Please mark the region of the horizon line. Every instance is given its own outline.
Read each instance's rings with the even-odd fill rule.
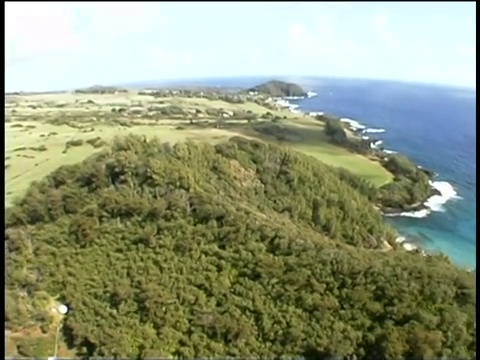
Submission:
[[[165,86],[188,86],[187,82],[200,82],[220,80],[253,80],[257,79],[263,81],[277,80],[286,82],[293,81],[288,78],[297,78],[296,80],[323,80],[350,81],[373,82],[379,82],[405,84],[421,86],[439,87],[474,92],[476,93],[476,86],[456,85],[450,84],[426,82],[409,80],[387,79],[360,77],[327,76],[315,75],[298,75],[293,74],[289,75],[239,75],[223,76],[185,77],[148,80],[137,80],[121,82],[122,83],[100,85],[96,84],[54,90],[18,90],[4,91],[4,94],[19,93],[59,93],[66,92],[93,87],[116,87],[126,89],[137,89],[141,84],[154,83]],[[241,85],[216,85],[221,88],[238,87]]]

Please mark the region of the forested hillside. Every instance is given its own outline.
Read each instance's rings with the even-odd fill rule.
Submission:
[[[250,89],[250,91],[254,91],[256,92],[274,97],[300,97],[308,95],[299,85],[291,83],[276,80],[272,80],[265,83],[256,86]]]
[[[396,248],[394,230],[384,223],[380,214],[371,203],[376,191],[370,184],[344,171],[327,166],[312,158],[285,148],[239,137],[214,145],[190,142],[171,145],[134,136],[116,139],[112,147],[76,165],[61,167],[45,179],[32,185],[25,197],[8,211],[6,223],[7,265],[7,304],[6,325],[14,333],[21,333],[27,327],[39,326],[44,333],[51,331],[54,320],[43,305],[52,297],[70,307],[62,328],[62,340],[78,355],[131,358],[228,356],[249,357],[283,356],[288,357],[355,356],[359,359],[407,358],[412,359],[441,356],[474,358],[476,347],[474,324],[476,300],[475,274],[458,269],[442,256],[423,256]],[[38,344],[40,337],[25,337],[18,352],[25,356],[49,356],[48,350]]]

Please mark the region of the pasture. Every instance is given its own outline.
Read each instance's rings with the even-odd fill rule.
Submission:
[[[269,109],[255,102],[231,103],[222,100],[179,96],[161,98],[129,92],[116,94],[74,94],[70,93],[10,96],[6,96],[5,151],[6,203],[23,194],[33,180],[39,180],[60,166],[78,162],[101,150],[116,136],[130,133],[159,138],[167,142],[175,142],[189,139],[212,142],[225,140],[232,136],[239,135],[286,144],[291,148],[305,153],[331,165],[345,168],[369,180],[375,185],[380,186],[391,180],[392,176],[380,164],[329,143],[323,133],[323,125],[312,117],[295,114],[283,109]],[[281,130],[282,136],[264,131],[272,127]],[[243,114],[255,120],[242,119]]]

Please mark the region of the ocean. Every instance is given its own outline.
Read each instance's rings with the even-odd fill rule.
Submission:
[[[458,265],[469,269],[476,268],[476,91],[430,85],[382,81],[315,78],[280,78],[279,80],[290,81],[301,85],[305,90],[315,92],[317,96],[299,100],[289,100],[303,112],[325,112],[357,121],[366,127],[366,135],[382,141],[382,146],[386,149],[399,152],[408,156],[420,166],[432,170],[437,174],[434,185],[443,194],[430,199],[427,204],[431,210],[414,213],[405,213],[400,216],[386,218],[397,230],[411,242],[430,252],[442,252]],[[247,88],[272,79],[257,77],[196,80],[194,83],[182,81],[162,85],[191,85]],[[160,85],[155,82],[138,84],[136,86]]]
[[[435,171],[434,185],[443,195],[428,200],[429,212],[405,213],[401,216],[385,218],[404,236],[429,252],[439,251],[450,257],[453,262],[462,267],[476,268],[476,91],[454,88],[426,85],[381,81],[326,79],[310,80],[305,89],[317,93],[317,96],[290,102],[299,105],[298,109],[307,112],[321,111],[354,120],[365,126],[366,135],[382,141],[382,145],[387,149],[405,154],[422,167]]]

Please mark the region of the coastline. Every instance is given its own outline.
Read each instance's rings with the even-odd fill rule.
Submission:
[[[439,175],[432,171],[424,169],[430,179],[429,183],[432,190],[432,195],[425,200],[424,202],[410,206],[403,210],[395,209],[382,209],[378,208],[384,217],[404,217],[422,219],[434,212],[445,212],[444,205],[451,200],[460,198],[455,189],[449,182],[435,178]],[[364,140],[370,140],[370,147],[378,151],[385,156],[399,153],[396,150],[384,148],[382,140],[373,138],[369,135],[374,134],[378,135],[386,132],[387,129],[370,127],[351,118],[341,117],[340,120],[348,125],[353,134]],[[300,104],[290,103],[291,100],[295,101],[306,99],[304,98],[289,98],[273,99],[277,105],[290,111],[297,114],[303,114],[311,116],[320,116],[326,114],[320,110],[316,111],[304,112],[300,110]],[[418,252],[423,256],[428,256],[430,255],[418,242],[403,235],[399,232],[399,236],[394,241],[405,250],[411,252],[413,251]],[[423,169],[422,165],[417,165],[419,169]]]
[[[439,175],[431,171],[423,169],[428,174],[431,179],[429,183],[433,194],[421,203],[410,205],[406,210],[392,209],[385,209],[381,213],[385,216],[393,217],[398,216],[416,218],[423,218],[434,212],[444,212],[443,206],[449,201],[459,197],[455,189],[449,182],[434,179]],[[384,142],[380,139],[374,139],[366,134],[381,134],[387,131],[382,128],[371,128],[353,119],[342,117],[339,120],[348,124],[351,131],[357,136],[365,140],[370,140],[370,147],[376,150],[386,157],[393,154],[399,154],[394,150],[381,147]],[[300,105],[290,103],[290,100],[302,100],[307,97],[298,97],[293,98],[279,98],[273,99],[278,106],[288,109],[290,112],[298,114],[306,114],[310,116],[323,116],[325,112],[319,111],[305,113],[300,110]],[[307,98],[315,97],[317,94],[313,92],[308,92],[312,95]],[[424,168],[419,165],[417,165],[420,170]]]

